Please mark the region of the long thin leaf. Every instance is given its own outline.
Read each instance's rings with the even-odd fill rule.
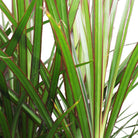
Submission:
[[[29,80],[27,80],[26,76],[24,74],[11,59],[7,58],[7,55],[2,51],[0,49],[0,56],[2,57],[6,57],[6,58],[2,58],[2,59],[8,66],[13,72],[14,73],[15,73],[17,77],[20,81],[22,85],[29,95],[36,105],[40,113],[42,118],[45,122],[48,128],[52,125],[52,121],[45,107],[40,98],[37,94],[37,91],[36,90],[32,85]]]
[[[61,57],[60,52],[57,51],[61,51],[57,48],[54,62],[53,63],[52,79],[51,80],[50,88],[48,97],[47,101],[46,105],[47,104],[49,112],[52,113],[53,107],[53,102],[56,96],[57,88],[58,80],[60,72]],[[54,1],[46,0],[47,7],[49,11],[56,21],[56,22],[60,24],[60,19],[57,8],[56,6],[57,6],[55,2]],[[56,45],[59,45],[57,41],[56,40],[55,38]]]
[[[127,125],[130,121],[138,116],[138,113],[135,113],[127,122],[120,127],[119,128],[116,132],[113,133],[112,137],[115,136],[117,136],[120,131]]]
[[[18,24],[16,22],[16,21],[12,16],[12,15],[9,10],[3,2],[4,1],[0,0],[0,9],[2,10],[12,23],[14,25]]]
[[[93,35],[91,31],[92,30],[91,28],[91,24],[90,24],[91,22],[89,16],[90,18],[89,7],[90,9],[89,4],[87,0],[86,1],[82,0],[81,3],[82,14],[83,14],[81,21],[83,24],[83,16],[85,20],[84,19],[84,24],[81,26],[83,26],[82,29],[84,30],[85,40],[84,37],[81,33],[83,32],[80,31],[82,46],[84,50],[86,48],[82,45],[85,43],[86,43],[88,55],[88,56],[87,58],[85,53],[84,52],[84,57],[85,61],[93,61],[93,62],[89,63],[91,64],[86,65],[86,72],[87,84],[87,88],[89,96],[90,102],[91,115],[92,123],[92,128],[94,132],[94,108],[93,104],[94,100],[94,52],[93,46],[92,35]]]
[[[27,74],[27,53],[26,38],[24,35],[22,35],[20,41],[19,39],[19,43],[18,47],[20,48],[17,48],[17,55],[19,56],[19,60],[17,61],[20,67],[26,76]],[[21,91],[21,96],[19,100],[19,102],[16,109],[16,115],[15,113],[12,129],[12,136],[13,138],[15,137],[15,133],[18,120],[20,113],[21,108],[24,101],[25,101],[26,95],[26,94],[23,88],[21,86],[20,93]],[[17,4],[18,10],[17,9],[18,17],[19,22],[22,18],[25,12],[25,5],[24,0],[17,0]],[[26,128],[27,124],[26,123],[26,119],[27,119],[25,114],[23,113],[21,114],[22,118],[21,116],[22,119],[22,122],[24,122],[21,128],[23,133],[21,134],[23,134],[23,138],[27,137],[26,136]],[[15,79],[15,86],[16,84],[15,88],[20,86],[19,81]],[[25,34],[25,31],[24,32]]]
[[[113,32],[113,28],[115,17],[115,16],[117,9],[118,0],[113,0],[115,1],[111,0],[110,1],[110,22],[109,35],[109,40],[108,45],[109,45],[108,49],[108,53],[109,53],[111,41]]]
[[[80,0],[73,0],[69,11],[69,21],[70,31],[72,28],[73,24],[77,11],[79,4]]]
[[[3,42],[7,42],[8,41],[8,37],[7,36],[1,28],[0,29],[0,38]]]
[[[16,112],[13,119],[12,130],[12,138],[16,137],[15,136],[16,131],[19,117],[22,105],[24,101],[25,97],[25,96],[26,95],[22,94],[19,100],[16,110]],[[21,130],[25,133],[26,135],[25,131]],[[25,125],[26,125],[25,121],[24,124]]]
[[[32,66],[31,77],[31,81],[34,86],[36,86],[38,84],[39,80],[39,73],[38,71],[40,67],[40,64],[39,63],[41,55],[40,56],[41,50],[41,46],[42,30],[42,9],[39,8],[42,7],[42,0],[40,0],[36,2],[35,18],[34,36],[34,42],[32,54]]]
[[[33,29],[34,31],[34,26],[27,28],[26,32],[28,33],[32,31]],[[49,20],[45,20],[43,23],[44,26],[46,24],[49,23]]]
[[[93,18],[94,24],[94,46],[92,47],[95,47],[94,56],[94,99],[95,103],[94,104],[94,131],[95,129],[94,135],[95,137],[99,137],[100,133],[99,135],[100,130],[99,123],[100,125],[101,107],[101,102],[102,86],[101,88],[102,84],[102,57],[103,53],[102,44],[102,27],[103,21],[102,14],[103,4],[102,0],[94,0],[93,5],[94,3],[94,20]]]
[[[65,35],[70,46],[70,35],[69,37],[70,33],[69,35],[70,30],[69,29],[68,16],[67,1],[61,1],[57,0],[57,6],[60,16],[61,19],[60,22],[62,24],[64,32],[65,32]]]
[[[77,75],[74,63],[73,62],[73,61],[68,44],[65,39],[63,34],[60,28],[53,18],[50,14],[50,13],[47,12],[47,16],[48,16],[54,31],[60,46],[64,60],[65,65],[67,73],[70,83],[74,97],[75,101],[79,101],[78,100],[80,97],[81,99],[77,107],[77,110],[80,123],[82,130],[82,134],[87,137],[90,137],[91,133],[89,129],[89,126],[88,121],[84,120],[87,118],[88,120],[87,115],[88,117],[85,107],[83,96],[83,94],[81,90]],[[74,85],[75,84],[77,85]],[[84,128],[86,129],[83,129]]]
[[[121,22],[120,23],[120,29],[119,29],[117,38],[116,42],[115,49],[112,61],[110,70],[109,81],[108,86],[106,92],[106,99],[105,104],[106,108],[105,110],[103,122],[104,125],[104,127],[107,119],[107,115],[109,111],[111,101],[112,97],[113,90],[115,83],[115,81],[116,79],[119,66],[119,62],[120,62],[121,55],[125,40],[128,27],[129,21],[131,16],[133,4],[134,4],[134,0],[127,0],[126,3],[124,11]]]
[[[12,0],[12,14],[17,22],[18,19],[18,15],[17,8],[17,0]]]
[[[109,47],[110,49],[109,40],[109,36],[110,38],[109,33],[109,29],[110,23],[109,25],[110,21],[109,15],[110,7],[110,0],[105,0],[103,6],[103,21],[104,19],[103,24],[103,41],[102,39],[103,43],[103,51],[102,66],[103,70],[102,77],[102,87],[101,100],[102,101],[103,101],[104,97],[103,98],[104,94],[104,85],[107,67],[108,61]],[[104,131],[103,128],[99,131],[101,131],[101,135],[103,135],[104,132],[102,131]],[[101,114],[101,118],[100,118],[102,122],[102,111],[101,109]],[[101,108],[102,109],[103,103],[101,102]]]
[[[6,81],[1,71],[0,72],[0,90],[2,93],[3,96],[4,94],[3,99],[4,105],[5,113],[7,117],[7,120],[11,128],[13,115],[12,113],[12,109],[11,106],[10,97],[8,93],[8,89],[7,86]]]
[[[56,52],[56,54],[54,64],[54,68],[52,76],[50,88],[48,97],[46,105],[48,106],[48,109],[50,113],[52,113],[53,107],[53,102],[55,98],[57,90],[57,86],[60,70],[60,64],[59,66],[60,63],[59,62],[61,61],[61,57],[59,53]]]
[[[38,137],[38,138],[42,138],[45,137],[49,138],[53,137],[55,133],[58,128],[58,127],[61,122],[69,112],[71,112],[72,109],[76,107],[79,103],[79,101],[78,101],[72,105],[68,110],[59,117],[53,125],[49,132],[48,133],[48,134]]]
[[[68,13],[69,15],[67,6],[67,1],[61,1],[57,0],[57,5],[61,20],[60,24],[62,25],[62,28],[66,38],[70,47],[71,47],[70,38],[70,33],[69,24]],[[71,88],[69,84],[66,72],[64,72],[64,84],[66,92],[67,99],[68,103],[70,106],[73,105],[74,102],[73,101],[72,97]],[[73,113],[72,113],[70,114],[69,115],[69,119],[70,123],[75,122],[75,119]],[[73,123],[70,128],[71,128],[71,130],[74,136],[75,136],[75,132],[76,128],[75,123]],[[75,110],[71,111],[74,112],[74,111]]]
[[[44,79],[45,84],[48,89],[50,88],[50,80],[49,79],[51,78],[48,72],[45,67],[40,60],[40,73],[42,77],[43,81]],[[33,120],[35,120],[39,125],[41,123],[41,119],[40,121],[36,116],[31,113],[25,105],[21,106],[23,107],[24,111],[30,115],[31,117],[32,115]],[[15,95],[12,93],[10,93],[10,98],[12,98],[13,102],[15,102],[17,105],[17,100],[18,102],[17,97],[15,99]],[[30,51],[31,53],[32,51],[32,46],[30,42],[31,41],[26,41],[28,42],[27,45]],[[8,38],[4,39],[7,41],[8,41]],[[3,32],[2,30],[2,34],[3,36]]]
[[[19,40],[25,27],[28,20],[34,7],[36,0],[32,0],[32,1],[24,16],[21,21],[16,30],[7,48],[5,52],[10,56],[13,54],[13,50],[14,51]],[[2,72],[3,71],[5,70],[5,65],[4,64],[0,62],[0,66]],[[13,23],[16,24],[18,23]]]
[[[32,54],[31,70],[31,76],[30,78],[33,85],[34,86],[36,86],[39,82],[39,71],[40,67],[41,47],[42,31],[42,24],[43,18],[42,20],[43,15],[42,17],[43,13],[42,15],[43,12],[42,9],[39,8],[43,6],[43,1],[41,0],[37,0],[36,4],[35,13],[35,20],[34,33],[34,37],[33,41],[34,39]],[[28,122],[29,127],[28,132],[28,138],[34,137],[33,136],[33,122],[34,121],[30,120]],[[31,107],[33,108],[32,102],[30,102]]]
[[[76,68],[78,76],[80,83],[81,88],[83,92],[85,105],[86,105],[86,109],[89,114],[88,113],[88,118],[89,122],[91,122],[91,118],[90,114],[89,107],[87,99],[88,98],[86,94],[86,90],[84,82],[82,76],[80,68]],[[73,54],[75,64],[78,64],[78,61],[77,56],[75,50],[74,44],[72,41],[72,56]],[[86,62],[86,64],[93,62],[94,61],[89,61],[91,62]],[[93,132],[92,128],[92,125],[90,125],[90,128]]]
[[[5,117],[2,111],[0,109],[0,126],[1,126],[4,138],[11,138],[10,131],[8,127],[8,125]]]
[[[133,72],[136,65],[137,67],[138,63],[138,45],[137,45],[133,52],[129,61],[126,69],[122,79],[121,83],[119,87],[115,101],[113,107],[109,121],[106,131],[105,136],[109,136],[111,133],[117,117],[119,113],[119,111],[123,102],[124,98],[127,93],[129,83],[130,84],[131,84],[130,82],[132,75]]]
[[[22,108],[25,113],[33,120],[34,120],[35,123],[39,125],[41,124],[41,119],[34,113],[35,112],[30,109],[29,108],[27,105],[23,104],[22,103]],[[19,98],[11,91],[13,90],[9,90],[9,93],[8,91],[11,101],[15,104],[17,104],[19,102]]]

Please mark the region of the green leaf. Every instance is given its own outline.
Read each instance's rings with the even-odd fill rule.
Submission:
[[[12,138],[14,138],[16,133],[18,122],[21,109],[25,98],[25,94],[22,94],[20,98],[16,109],[15,112],[12,125]],[[22,130],[24,133],[26,132]],[[24,124],[25,126],[25,121]]]
[[[17,63],[20,67],[26,76],[27,74],[27,52],[26,39],[25,35],[22,35],[20,41],[19,39],[19,43],[18,47],[20,48],[17,49],[17,53],[19,60],[17,62],[19,63]],[[19,91],[20,93],[21,91],[21,96],[17,105],[16,110],[15,108],[16,112],[14,116],[14,119],[12,127],[12,136],[13,138],[15,137],[15,133],[17,128],[16,128],[17,126],[19,117],[21,110],[22,105],[25,100],[26,96],[25,90],[24,90],[22,86]],[[14,7],[16,11],[17,8],[18,21],[20,21],[22,18],[25,12],[25,6],[26,8],[24,1],[25,0],[17,0],[17,7],[18,8]],[[26,121],[27,119],[25,114],[23,113],[22,112],[21,117],[22,122],[24,122],[21,127],[23,133],[22,137],[24,138],[26,135],[26,125],[27,127]],[[20,86],[19,81],[15,79],[14,81],[15,85],[15,88],[19,86]],[[25,33],[25,32],[26,31],[22,32]]]
[[[69,47],[67,42],[60,28],[61,28],[55,21],[51,15],[47,11],[47,15],[49,18],[50,22],[52,26],[56,37],[60,46],[60,50],[61,49],[64,61],[64,63],[65,65],[68,78],[69,79],[73,94],[75,101],[79,101],[78,100],[80,97],[81,99],[77,107],[77,110],[80,123],[82,130],[83,136],[88,137],[90,137],[91,133],[90,129],[89,128],[89,123],[91,122],[86,121],[88,112],[86,111],[85,106],[84,100],[83,98],[83,94],[81,90],[75,67]]]
[[[95,50],[94,51],[94,85],[94,102],[95,100],[94,107],[94,137],[99,137],[99,133],[100,129],[99,125],[101,122],[100,123],[101,114],[101,110],[100,112],[101,106],[103,104],[101,104],[102,82],[102,57],[103,53],[102,44],[103,39],[102,38],[102,28],[103,20],[102,15],[103,1],[101,0],[95,0],[93,1],[94,7],[94,20],[93,18],[94,24],[94,46],[93,46]]]
[[[128,95],[128,93],[132,91],[132,89],[133,89],[138,85],[138,81],[136,84],[134,84],[138,77],[138,66],[137,66],[134,72],[132,77],[133,77],[131,84],[130,84],[127,95]]]
[[[32,0],[31,4],[30,5],[25,14],[20,22],[20,23],[17,28],[14,34],[13,33],[13,37],[11,39],[11,41],[10,41],[8,46],[6,50],[5,49],[6,55],[7,53],[10,57],[13,53],[13,52],[15,49],[18,42],[19,41],[24,29],[29,18],[34,7],[36,0]],[[4,64],[0,62],[0,66],[2,73],[5,69],[5,65]],[[17,23],[13,23],[16,25],[17,25]],[[0,3],[1,5],[1,0]]]
[[[90,108],[92,123],[91,122],[92,126],[92,130],[94,126],[93,116],[94,110],[93,111],[94,105],[93,107],[94,99],[94,66],[93,68],[94,63],[93,62],[94,62],[93,57],[92,48],[91,31],[90,31],[91,29],[90,22],[89,18],[87,21],[87,19],[89,16],[89,12],[87,2],[85,2],[85,4],[83,8],[84,12],[86,7],[87,11],[85,12],[83,13],[85,13],[87,17],[86,18],[84,14],[84,18],[84,19],[81,17],[82,14],[80,9],[78,9],[78,15],[76,19],[77,20],[77,24],[78,30],[80,34],[80,39],[82,47],[82,48],[84,55],[84,62],[89,61],[93,61],[89,64],[86,65],[86,78],[87,88],[89,96],[90,102]],[[85,24],[83,24],[83,21],[85,18]],[[84,28],[86,28],[86,23],[88,26],[87,25],[87,30]],[[74,51],[73,55],[75,53]]]
[[[88,64],[94,61],[89,61],[87,62],[86,62],[74,65],[77,67],[80,67]]]
[[[45,82],[46,87],[49,89],[50,87],[50,79],[49,81],[50,76],[44,65],[43,65],[41,61],[40,62],[40,67],[41,65],[40,69],[40,73],[42,77]],[[40,124],[41,122],[41,121],[36,115],[31,112],[29,108],[25,107],[27,106],[23,104],[22,109],[23,107],[23,109],[36,123]],[[17,98],[14,94],[15,93],[10,93],[10,98],[11,98],[13,102],[17,104],[18,101]],[[32,51],[32,46],[30,41],[28,39],[27,43],[28,41],[27,45],[31,53]],[[3,32],[2,30],[2,34],[3,36]],[[8,41],[8,39],[5,40]]]
[[[53,137],[55,133],[58,128],[58,127],[67,114],[71,112],[73,108],[74,108],[78,105],[80,101],[78,101],[72,105],[65,113],[61,114],[61,116],[59,116],[59,117],[55,122],[48,133],[49,134],[43,135],[37,138],[41,138],[45,137],[49,138]]]
[[[37,124],[40,125],[41,124],[41,120],[31,109],[30,110],[28,106],[23,103],[22,106],[23,111]],[[11,101],[15,104],[17,104],[19,101],[19,99],[10,89],[9,92],[8,91]]]
[[[2,130],[4,138],[11,138],[10,131],[5,117],[2,111],[0,109],[0,126]]]
[[[24,0],[17,0],[17,7],[19,8],[16,8],[18,13],[18,20],[20,21],[22,17],[24,14],[25,9]]]
[[[88,113],[88,118],[89,122],[91,122],[91,118],[89,109],[88,100],[87,101],[88,98],[86,94],[87,94],[85,86],[84,81],[82,77],[82,75],[80,69],[81,68],[76,68],[79,80],[81,88],[83,92],[85,105],[86,105],[86,109],[89,114]],[[74,44],[72,42],[72,56],[73,54],[75,64],[78,64],[78,61],[77,56],[75,50]],[[92,130],[92,125],[90,125],[90,130]],[[90,61],[88,62],[92,62],[94,61]]]
[[[93,61],[93,62],[89,63],[91,64],[86,65],[86,76],[87,82],[86,80],[88,93],[89,94],[90,108],[91,112],[92,126],[93,132],[94,130],[94,59],[93,60],[94,54],[93,56],[94,51],[92,37],[90,16],[89,11],[90,13],[89,8],[90,8],[89,4],[87,0],[83,0],[81,3],[82,15],[84,16],[80,17],[81,19],[80,24],[82,23],[81,27],[83,30],[84,31],[80,31],[82,47],[85,52],[86,50],[86,53],[84,53],[84,58],[85,62],[88,61]],[[84,44],[86,45],[84,48]],[[83,23],[84,21],[84,25]]]
[[[129,60],[130,57],[132,53],[130,53],[120,65],[118,71],[117,77],[116,80],[114,88],[115,87],[120,83],[120,82],[123,75],[125,71],[125,69]],[[138,69],[138,68],[137,66],[133,74],[132,79],[135,77],[136,79],[136,73]],[[103,91],[106,91],[108,83],[108,80],[105,84],[105,90]],[[131,92],[131,86],[133,89],[133,82],[132,85],[128,86],[130,87],[129,89]],[[135,81],[135,80],[134,79],[134,81]]]
[[[32,64],[31,77],[31,81],[34,86],[36,86],[38,84],[39,80],[39,73],[38,71],[40,67],[40,62],[39,64],[41,53],[41,47],[42,31],[42,19],[43,21],[42,16],[43,18],[42,14],[43,15],[42,9],[39,8],[42,7],[43,2],[41,1],[43,0],[40,0],[36,2],[35,18],[34,36],[34,37],[33,41],[34,40],[32,52]]]
[[[110,46],[109,43],[110,42],[109,39],[110,36],[109,35],[110,17],[109,19],[110,14],[109,16],[110,6],[110,0],[105,0],[103,6],[103,20],[104,18],[103,25],[103,52],[102,65],[103,63],[102,68],[103,68],[102,79],[102,94],[101,101],[103,101],[104,85],[106,73],[108,61],[109,53]],[[102,109],[102,104],[101,107]]]
[[[70,38],[70,34],[69,21],[68,14],[69,16],[68,7],[68,2],[66,1],[61,1],[57,0],[57,5],[61,20],[60,19],[60,23],[62,27],[62,31],[64,32],[64,36],[65,36],[70,47],[72,46],[70,42],[71,41]],[[74,101],[73,103],[71,88],[69,84],[67,75],[64,69],[64,67],[62,64],[63,70],[64,79],[63,79],[66,92],[66,95],[69,106],[73,105]],[[70,115],[69,113],[69,121],[72,125],[70,127],[72,133],[74,134],[71,134],[75,136],[76,128],[75,123],[71,123],[74,122],[75,122],[76,119],[75,118],[73,112],[74,114],[74,109]],[[67,136],[67,133],[66,134]]]
[[[61,22],[60,21],[58,13],[55,2],[52,0],[45,0],[48,10],[52,16],[53,16],[57,23]]]
[[[10,97],[8,93],[8,89],[7,86],[6,81],[1,71],[0,72],[0,90],[2,94],[3,96],[4,94],[3,99],[4,104],[5,114],[6,114],[8,123],[10,126],[11,128],[12,123],[12,119],[13,117],[11,104],[10,99]]]
[[[19,41],[19,50],[17,50],[17,52],[19,56],[19,65],[22,70],[25,74],[27,74],[27,70],[26,72],[27,68],[27,64],[26,66],[27,60],[27,52],[26,41],[26,37],[23,35],[21,35],[21,37]],[[21,20],[24,14],[25,10],[24,0],[18,0],[17,2],[18,12],[18,16],[19,22]]]
[[[56,95],[57,91],[58,80],[60,71],[60,67],[61,57],[59,53],[57,51],[56,53],[54,63],[54,68],[52,74],[51,82],[50,87],[48,98],[46,104],[48,108],[48,110],[51,114],[52,113],[53,107],[53,103],[55,100]]]
[[[109,46],[108,53],[109,53],[111,41],[113,32],[113,27],[116,13],[117,9],[118,0],[113,0],[115,1],[111,0],[110,1],[110,14],[111,18],[110,16],[110,22],[109,35],[109,40],[108,44]]]
[[[135,113],[127,122],[120,127],[119,128],[116,132],[113,133],[112,137],[117,136],[118,133],[123,130],[123,129],[130,121],[138,116],[138,113]]]
[[[60,15],[61,21],[60,19],[60,24],[62,24],[64,32],[65,32],[65,35],[70,46],[70,33],[68,19],[68,12],[67,5],[67,1],[63,0],[64,1],[57,0],[57,7]]]
[[[8,37],[7,36],[1,28],[0,29],[0,38],[4,43],[8,41]]]
[[[39,82],[39,75],[40,63],[41,51],[41,47],[42,31],[42,26],[43,16],[43,12],[41,8],[39,7],[43,7],[43,0],[37,0],[36,4],[35,13],[35,19],[34,24],[35,22],[34,29],[34,36],[33,40],[34,40],[33,44],[32,55],[31,70],[31,75],[30,79],[34,87],[36,87],[36,86]],[[33,122],[34,121],[30,120],[28,122],[29,127],[28,131],[29,135],[28,133],[28,138],[34,137],[33,136]],[[32,102],[30,102],[31,107],[33,108]]]
[[[131,16],[133,4],[134,4],[134,0],[127,0],[126,3],[122,18],[120,23],[120,27],[119,28],[116,42],[115,49],[112,61],[110,70],[108,86],[106,92],[105,107],[106,107],[104,115],[103,123],[104,125],[102,126],[106,126],[105,125],[111,102],[112,96],[113,91],[117,75],[119,67],[120,60],[125,40],[128,27],[129,21]]]
[[[69,16],[68,14],[69,18],[69,25],[71,31],[73,24],[73,22],[74,22],[77,11],[79,4],[80,0],[73,0],[71,6],[70,5]]]
[[[12,16],[12,15],[9,10],[3,2],[4,1],[0,0],[0,8],[8,18],[14,26],[17,26],[17,24],[15,20]]]
[[[32,31],[33,29],[34,31],[34,26],[27,28],[26,32],[28,33]],[[48,22],[49,24],[49,20],[47,20],[43,22],[43,25],[47,24]]]
[[[111,114],[108,125],[106,131],[105,136],[109,136],[111,133],[117,117],[119,113],[119,111],[123,102],[124,98],[127,93],[129,84],[131,84],[130,79],[131,81],[132,74],[134,70],[135,66],[137,66],[138,60],[138,45],[137,45],[134,50],[131,56],[126,69],[121,82],[118,90],[116,98],[114,102],[113,108],[112,109]]]
[[[17,6],[17,0],[12,0],[12,13],[16,21],[18,20],[18,14],[17,9],[18,11]]]
[[[1,58],[1,60],[3,60],[13,72],[17,77],[20,81],[22,85],[29,95],[33,101],[36,105],[38,109],[38,111],[39,111],[42,118],[46,124],[48,128],[52,125],[52,121],[45,107],[40,98],[37,94],[37,90],[33,87],[31,83],[26,77],[24,74],[11,59],[7,58],[7,56],[4,52],[0,50],[0,56],[1,56],[6,58]]]

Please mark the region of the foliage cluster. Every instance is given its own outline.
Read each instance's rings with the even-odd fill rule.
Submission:
[[[120,63],[121,56],[125,41],[132,10],[134,4],[134,0],[126,0],[115,44],[109,75],[108,81],[105,81],[107,71],[107,67],[110,55],[110,48],[112,39],[113,29],[118,0],[30,0],[12,0],[12,13],[5,4],[4,1],[0,0],[0,8],[2,12],[2,19],[3,23],[0,29],[0,135],[6,138],[15,137],[31,138],[34,137],[38,138],[49,137],[66,137],[103,138],[116,137],[127,125],[133,118],[137,117],[137,112],[126,117],[121,118],[125,111],[119,114],[122,105],[127,95],[138,85],[135,82],[138,76],[138,43],[122,63]],[[54,38],[54,43],[51,55],[47,61],[42,62],[41,57],[42,35],[43,25],[51,24]],[[136,128],[137,124],[127,127],[133,127],[132,133],[123,137],[132,137],[138,134]],[[122,126],[113,131],[116,126],[115,123],[125,119],[125,118],[130,117]],[[6,15],[9,21],[7,23],[3,20]],[[43,21],[45,14],[49,20]],[[60,88],[64,85],[64,90]],[[9,35],[13,36],[9,39]],[[48,49],[49,45],[45,45]]]

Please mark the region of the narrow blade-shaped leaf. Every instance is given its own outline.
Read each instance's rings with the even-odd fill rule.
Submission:
[[[21,36],[21,34],[22,34],[28,20],[34,7],[36,0],[32,0],[31,4],[30,5],[22,19],[15,32],[12,38],[11,39],[11,40],[5,52],[10,56],[12,55],[14,50],[15,50],[17,44]],[[4,72],[5,66],[4,64],[0,62],[0,66],[2,72],[3,70]]]
[[[85,108],[85,104],[84,102],[82,90],[81,90],[75,67],[69,47],[67,42],[60,28],[61,28],[55,21],[51,15],[47,11],[47,16],[48,16],[52,26],[55,33],[55,35],[59,43],[61,51],[62,51],[62,53],[65,65],[67,73],[70,83],[74,97],[75,101],[78,101],[80,97],[81,98],[79,104],[77,105],[77,109],[79,120],[82,130],[82,132],[83,136],[88,137],[92,136],[91,135],[91,132],[89,128],[89,125],[90,121],[89,123],[87,116],[88,118],[88,113]],[[87,118],[87,122],[86,120]],[[74,85],[75,84],[77,85]]]
[[[95,50],[94,53],[94,102],[95,100],[94,107],[94,128],[95,132],[94,133],[94,137],[99,137],[100,127],[99,123],[100,125],[101,107],[101,103],[102,85],[102,57],[103,53],[102,44],[102,28],[103,20],[102,13],[103,5],[103,1],[101,0],[95,0],[93,1],[94,7],[94,20],[93,18],[94,24],[94,46],[93,46]]]
[[[37,93],[36,89],[32,86],[31,82],[27,79],[23,72],[18,68],[20,67],[17,67],[13,61],[7,57],[7,55],[2,51],[0,49],[0,55],[1,57],[5,57],[7,58],[1,58],[3,62],[4,61],[13,72],[14,73],[15,73],[17,77],[20,81],[22,85],[29,95],[36,105],[41,115],[41,116],[45,122],[48,128],[52,125],[52,121],[51,118],[48,113],[45,107],[40,98],[37,94]]]
[[[134,4],[134,0],[127,0],[126,3],[122,18],[120,24],[120,28],[118,32],[115,48],[116,50],[115,49],[113,57],[110,70],[109,81],[108,86],[106,92],[106,98],[105,102],[106,110],[105,110],[103,122],[104,125],[104,127],[107,119],[107,115],[109,111],[111,101],[112,97],[113,90],[115,83],[115,82],[117,75],[118,70],[121,56],[123,47],[124,45],[125,40],[128,27],[129,21],[131,16],[133,4]]]
[[[11,138],[10,131],[5,117],[2,111],[0,109],[0,124],[3,134],[4,138]]]
[[[79,4],[80,0],[73,0],[69,11],[69,26],[71,31],[73,25],[73,21],[74,22],[77,11]]]
[[[118,115],[122,104],[125,96],[127,93],[129,84],[131,84],[130,79],[131,81],[132,74],[134,70],[135,66],[138,66],[138,45],[137,45],[132,54],[129,61],[126,69],[121,82],[117,93],[116,99],[115,99],[113,107],[109,121],[106,131],[105,136],[109,136],[111,133],[117,117]]]
[[[49,138],[53,137],[55,133],[58,128],[59,124],[60,124],[67,114],[71,112],[72,109],[73,111],[73,107],[74,108],[78,105],[79,101],[78,101],[68,109],[65,113],[61,114],[61,116],[59,116],[59,117],[53,125],[49,132],[48,133],[48,134],[38,137],[39,138],[41,138],[45,137]]]
[[[5,113],[7,117],[7,120],[11,128],[13,115],[12,113],[12,109],[11,106],[10,97],[8,93],[8,89],[7,86],[6,81],[1,71],[0,72],[0,89],[1,93],[5,96],[3,96],[3,100],[5,108]]]

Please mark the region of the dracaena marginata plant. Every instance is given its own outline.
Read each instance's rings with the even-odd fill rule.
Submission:
[[[103,138],[116,137],[124,129],[131,120],[138,116],[138,112],[121,118],[124,113],[127,109],[120,113],[121,106],[129,93],[137,86],[136,80],[138,75],[138,43],[122,63],[120,61],[123,49],[134,2],[134,0],[126,0],[116,40],[111,63],[108,80],[105,81],[110,54],[110,49],[112,38],[114,22],[118,3],[118,0],[91,0],[92,4],[87,0],[11,0],[12,4],[12,11],[9,10],[4,0],[0,0],[1,17],[2,23],[0,30],[0,137],[11,138],[33,138],[55,137],[98,138]],[[47,61],[41,61],[42,34],[43,26],[50,24],[52,29],[54,39],[54,43],[51,55]],[[131,137],[137,134],[136,123],[131,126],[133,129],[129,134],[124,137]],[[124,124],[113,131],[117,123],[127,117],[130,117]],[[48,20],[43,20],[44,15],[48,17]],[[5,20],[5,15],[8,19],[7,23]],[[46,42],[45,47],[49,48]]]

